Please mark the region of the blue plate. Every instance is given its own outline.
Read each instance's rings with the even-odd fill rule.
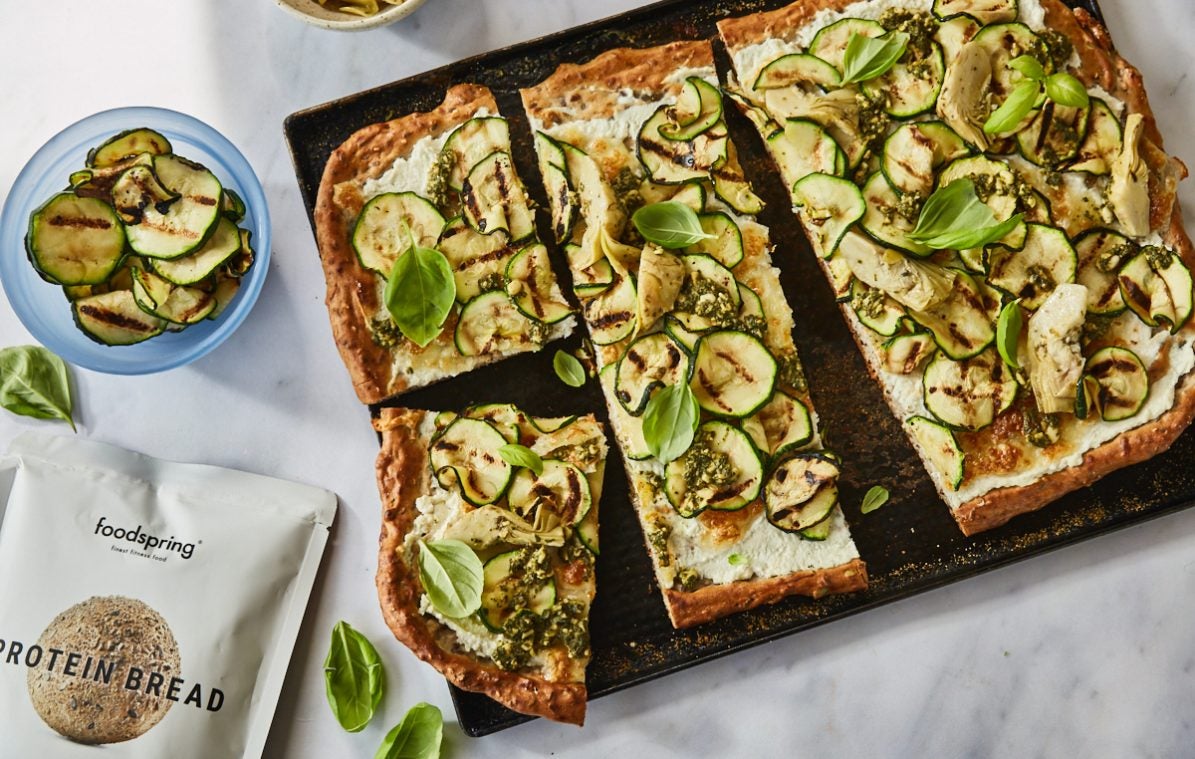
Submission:
[[[270,220],[266,201],[260,181],[241,152],[220,133],[197,119],[175,111],[149,107],[127,107],[96,113],[66,128],[37,151],[18,176],[6,200],[0,222],[0,281],[14,310],[29,332],[42,344],[72,364],[101,372],[127,375],[159,372],[189,363],[213,350],[239,326],[255,304],[268,271],[270,254]],[[86,152],[120,131],[147,126],[167,136],[178,155],[200,162],[211,170],[225,187],[233,189],[244,199],[247,209],[240,226],[251,231],[256,258],[235,298],[218,319],[204,321],[179,332],[168,332],[133,346],[106,346],[94,341],[77,327],[61,287],[42,280],[27,258],[23,242],[31,212],[68,185],[69,174],[85,167]]]

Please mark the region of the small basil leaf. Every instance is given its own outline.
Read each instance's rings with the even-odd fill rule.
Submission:
[[[1045,72],[1041,63],[1034,57],[1027,55],[1022,55],[1010,61],[1008,66],[1021,74],[1028,79],[1035,81],[1039,81],[1045,77]]]
[[[1083,84],[1075,77],[1065,72],[1061,72],[1052,75],[1045,80],[1046,95],[1053,101],[1059,105],[1077,108],[1086,108],[1090,102],[1090,98]]]
[[[537,476],[542,474],[544,468],[542,458],[528,447],[518,444],[507,444],[500,447],[498,451],[502,459],[513,466],[519,466],[532,470]]]
[[[687,383],[665,386],[650,399],[645,410],[642,423],[644,440],[653,456],[665,464],[679,457],[691,446],[698,426],[700,410],[695,396]]]
[[[330,647],[324,662],[327,699],[334,715],[345,731],[356,732],[362,730],[374,715],[384,693],[384,674],[382,662],[371,642],[343,620],[334,625]]]
[[[580,361],[571,354],[561,350],[557,350],[553,360],[553,367],[558,378],[567,385],[576,388],[583,386],[586,381],[586,372]]]
[[[69,373],[66,365],[61,358],[41,346],[25,345],[0,349],[0,406],[16,414],[39,419],[58,419],[66,422],[75,430]]]
[[[873,38],[858,34],[853,34],[847,45],[843,61],[843,74],[842,85],[869,80],[882,75],[892,67],[904,54],[910,37],[904,32],[892,32],[879,38]]]
[[[407,338],[421,347],[425,347],[439,335],[455,301],[456,287],[452,269],[444,255],[437,250],[413,245],[396,259],[383,293],[385,305],[395,324]]]
[[[746,557],[737,553],[733,553],[728,556],[728,563],[733,566],[738,566],[746,563]]]
[[[388,733],[376,753],[374,759],[436,759],[440,756],[443,730],[442,714],[438,708],[422,701],[410,709],[399,724]]]
[[[956,180],[934,192],[924,204],[915,229],[908,235],[911,239],[939,250],[959,250],[979,247],[1003,238],[1022,222],[1024,214],[1018,214],[1003,223],[997,222],[991,208],[978,199],[972,179],[963,178]]]
[[[466,544],[457,540],[419,541],[418,559],[420,578],[424,589],[433,606],[443,614],[451,618],[463,618],[477,611],[480,606],[481,593],[483,582],[483,566],[475,552]]]
[[[632,222],[641,235],[647,240],[667,249],[677,249],[686,247],[716,236],[704,231],[695,211],[691,207],[676,201],[667,201],[645,205],[637,210],[632,217]]]
[[[1019,369],[1018,354],[1019,339],[1023,324],[1023,315],[1019,300],[1015,300],[1004,306],[999,315],[997,325],[997,346],[999,354],[1005,363],[1013,369]]]
[[[866,494],[862,502],[861,511],[864,514],[868,514],[878,509],[886,503],[889,499],[890,495],[888,490],[881,486],[873,486]]]
[[[1041,86],[1039,82],[1030,80],[1022,82],[1015,87],[1003,104],[995,110],[984,124],[983,131],[988,134],[1000,134],[1014,130],[1034,108],[1041,91]]]

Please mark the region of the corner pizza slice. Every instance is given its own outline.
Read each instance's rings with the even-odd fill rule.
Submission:
[[[1191,327],[1193,255],[1175,195],[1186,168],[1165,153],[1138,72],[1115,53],[1107,32],[1090,15],[1052,0],[906,0],[863,2],[802,0],[776,10],[718,23],[734,65],[734,100],[758,129],[792,195],[793,204],[867,363],[963,532],[971,534],[991,528],[1168,448],[1195,416],[1195,327]]]
[[[376,469],[383,507],[377,586],[383,615],[396,637],[460,688],[484,693],[515,711],[577,724],[583,723],[586,704],[585,670],[591,655],[588,630],[589,609],[595,593],[594,561],[598,551],[598,511],[607,449],[603,428],[592,416],[547,419],[531,417],[509,403],[475,406],[459,414],[385,408],[375,423],[383,438]],[[472,594],[476,605],[460,606],[462,597]],[[445,571],[454,578],[445,590]]]
[[[867,578],[838,501],[839,458],[823,448],[817,420],[792,338],[793,316],[771,263],[768,230],[752,218],[762,205],[745,180],[726,130],[710,44],[703,41],[607,52],[582,65],[563,64],[549,79],[521,93],[533,129],[556,234],[567,250],[574,286],[590,331],[611,420],[631,483],[632,496],[672,624],[686,627],[795,594],[820,595],[863,589]],[[696,232],[688,243],[647,241],[631,217],[639,210],[680,214]],[[654,409],[670,397],[683,399],[691,414],[681,423],[663,411],[653,427]],[[670,454],[652,448],[660,434],[676,438]]]
[[[333,152],[325,168],[315,208],[316,235],[327,283],[327,301],[334,337],[361,402],[373,403],[518,353],[539,350],[546,342],[570,334],[575,319],[555,282],[545,249],[536,238],[532,207],[511,159],[509,128],[488,88],[468,84],[451,87],[438,108],[362,128]],[[418,255],[400,263],[409,251]]]

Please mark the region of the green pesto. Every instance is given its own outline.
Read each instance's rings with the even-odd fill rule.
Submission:
[[[739,474],[732,463],[728,454],[713,449],[712,445],[714,434],[706,429],[699,434],[684,456],[684,480],[686,484],[687,495],[695,495],[698,489],[709,487],[717,488],[732,484]]]
[[[1168,268],[1174,259],[1174,254],[1165,248],[1151,245],[1152,246],[1146,246],[1142,249],[1151,268],[1156,271]]]
[[[1053,70],[1058,71],[1064,70],[1073,53],[1073,45],[1067,35],[1059,31],[1048,29],[1038,33],[1044,49],[1044,60],[1038,59],[1044,63],[1048,62],[1052,64]]]
[[[436,206],[442,208],[449,206],[451,201],[451,190],[448,178],[456,162],[456,155],[450,151],[445,150],[440,153],[430,168],[427,181],[427,197]]]
[[[1118,270],[1124,262],[1136,255],[1139,249],[1135,242],[1126,239],[1126,242],[1103,252],[1098,256],[1097,267],[1102,273],[1112,273]]]
[[[1051,271],[1047,268],[1039,264],[1035,264],[1028,267],[1027,272],[1028,281],[1041,292],[1050,292],[1055,289],[1056,283]]]
[[[663,568],[671,565],[671,553],[668,546],[668,541],[671,535],[671,527],[662,520],[652,521],[652,525],[647,534],[647,539],[657,557],[658,562]]]
[[[747,315],[740,318],[737,325],[739,330],[743,331],[756,337],[762,341],[765,337],[767,329],[767,321],[763,316],[757,315]]]
[[[700,276],[696,276],[687,280],[676,300],[675,310],[690,313],[709,320],[719,326],[731,326],[736,322],[738,315],[738,307],[729,291],[713,280]]]
[[[932,52],[933,41],[939,25],[935,18],[929,12],[892,8],[880,15],[879,23],[889,32],[898,31],[909,35],[908,47],[902,61],[906,63],[927,58]]]
[[[481,293],[497,290],[505,289],[506,285],[506,279],[503,273],[499,272],[491,272],[483,277],[477,282]]]
[[[1036,202],[1032,187],[1015,169],[1011,174],[1011,181],[1003,172],[990,174],[986,173],[972,174],[967,177],[973,181],[977,198],[984,202],[993,196],[1014,196],[1026,207],[1033,207]]]
[[[1082,339],[1085,345],[1103,339],[1111,328],[1115,320],[1115,315],[1102,315],[1089,313],[1083,326]]]
[[[781,385],[791,388],[799,392],[804,392],[809,388],[798,355],[794,352],[777,356],[778,368],[778,380]]]
[[[891,120],[886,111],[884,99],[880,97],[872,98],[861,92],[856,95],[859,112],[858,120],[860,136],[866,144],[868,152],[879,152],[882,148],[883,142],[886,137]]]
[[[680,568],[676,574],[676,581],[683,591],[688,592],[695,591],[700,585],[701,578],[697,571],[689,568]]]
[[[1058,441],[1061,432],[1059,414],[1041,414],[1034,405],[1029,405],[1023,415],[1023,431],[1028,441],[1037,447],[1046,448]]]
[[[389,319],[373,321],[370,326],[371,336],[375,344],[385,348],[394,348],[401,344],[405,338],[402,334],[400,329]]]
[[[884,314],[886,303],[886,295],[882,290],[864,286],[853,288],[852,293],[852,308],[861,315],[873,319],[878,319]]]

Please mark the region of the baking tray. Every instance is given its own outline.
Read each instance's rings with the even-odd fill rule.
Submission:
[[[1195,502],[1195,471],[1184,465],[1195,456],[1195,433],[1184,434],[1167,454],[1114,474],[1039,511],[972,539],[962,536],[873,382],[865,381],[866,368],[788,206],[788,194],[769,163],[756,132],[730,108],[729,125],[749,177],[768,206],[759,219],[771,228],[782,284],[796,314],[796,340],[829,445],[843,456],[842,503],[871,580],[868,591],[818,600],[794,598],[685,631],[671,629],[630,502],[621,458],[612,448],[601,506],[602,554],[597,562],[598,590],[591,617],[593,659],[588,671],[589,695],[599,697],[722,656],[1138,522],[1186,508]],[[530,135],[516,90],[539,82],[563,62],[580,62],[614,47],[654,45],[680,39],[716,38],[716,20],[782,6],[786,0],[668,0],[634,11],[487,54],[293,114],[285,121],[285,132],[308,213],[312,211],[320,177],[330,152],[360,126],[437,106],[452,83],[475,82],[490,86],[511,126],[515,163],[534,197],[544,206]],[[519,356],[402,397],[401,405],[440,411],[478,402],[514,402],[538,416],[606,411],[595,381],[576,391],[556,380],[550,361],[556,348],[577,349],[580,334],[539,354]],[[485,735],[529,720],[484,696],[451,689],[461,727],[471,736]],[[883,509],[863,517],[858,508],[863,493],[874,483],[888,486],[893,498]],[[1071,0],[1070,5],[1083,7],[1102,19],[1095,0]],[[728,69],[726,52],[715,42],[720,73]],[[553,251],[557,274],[567,270],[557,251]]]

